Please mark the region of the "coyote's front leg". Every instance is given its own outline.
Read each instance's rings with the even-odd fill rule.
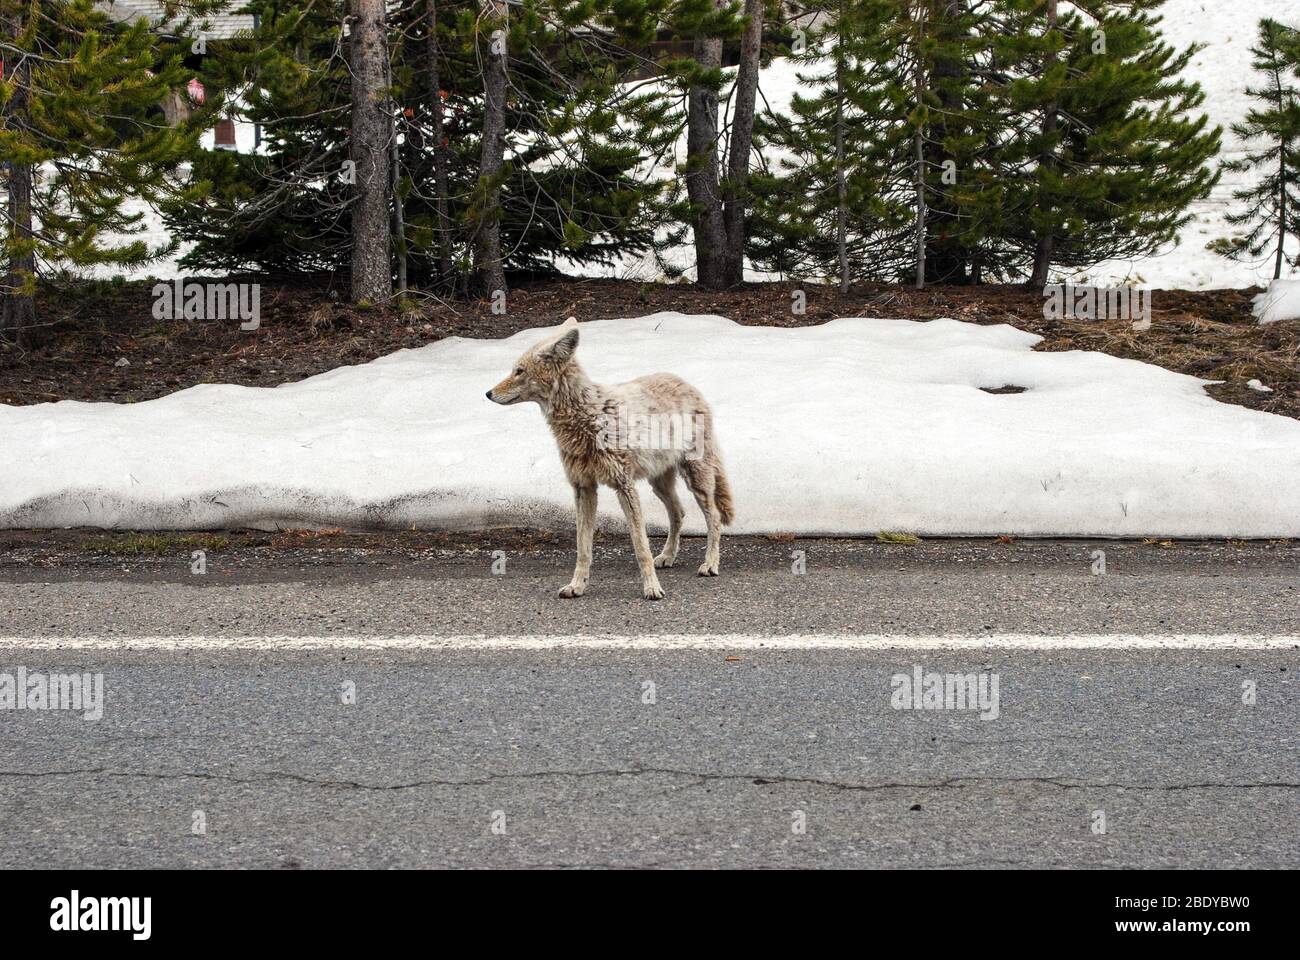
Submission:
[[[657,600],[664,598],[664,592],[659,582],[644,523],[644,518],[639,495],[633,482],[628,483],[616,489],[629,526],[630,535],[642,577],[644,599]]]
[[[575,484],[574,488],[576,507],[576,538],[577,556],[572,581],[558,592],[561,598],[574,598],[582,596],[589,580],[593,551],[593,540],[597,501],[597,489],[595,485],[586,486]]]

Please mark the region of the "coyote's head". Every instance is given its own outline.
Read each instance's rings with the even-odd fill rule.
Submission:
[[[576,318],[571,317],[557,329],[522,355],[509,375],[486,393],[488,399],[503,405],[529,401],[545,403],[551,396],[553,386],[573,357],[579,337]]]

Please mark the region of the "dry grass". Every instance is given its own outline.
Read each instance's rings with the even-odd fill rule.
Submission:
[[[1142,361],[1223,384],[1207,388],[1215,399],[1300,419],[1300,320],[1257,326],[1250,312],[1253,290],[1151,291],[1151,329],[1137,332],[1124,321],[1051,320],[1043,317],[1043,292],[1012,285],[926,288],[864,284],[848,290],[793,283],[750,284],[732,291],[709,292],[685,283],[655,284],[613,280],[550,279],[520,284],[511,290],[509,315],[492,315],[490,300],[448,303],[416,295],[380,308],[347,305],[339,284],[328,277],[279,281],[262,278],[262,326],[254,335],[222,322],[157,322],[147,284],[98,285],[44,292],[38,298],[39,314],[55,322],[49,343],[31,352],[0,343],[0,403],[25,404],[61,399],[130,402],[161,396],[200,382],[272,386],[452,336],[503,338],[522,329],[556,323],[573,314],[581,320],[639,316],[660,310],[719,314],[744,324],[790,327],[816,325],[841,317],[952,318],[980,324],[1010,324],[1044,337],[1037,350],[1091,350]],[[792,315],[790,292],[797,288],[807,293],[806,313]],[[1262,393],[1245,385],[1254,378],[1273,389]],[[991,392],[1015,392],[1014,383]]]

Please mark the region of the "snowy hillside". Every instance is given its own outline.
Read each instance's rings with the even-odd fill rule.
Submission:
[[[1214,401],[1196,378],[1094,352],[1033,352],[1037,336],[1006,326],[982,326],[955,321],[841,320],[806,328],[747,327],[722,318],[665,314],[584,324],[578,355],[593,380],[609,383],[668,368],[697,385],[711,402],[738,510],[737,533],[864,534],[897,529],[921,534],[1300,537],[1300,485],[1278,481],[1300,475],[1300,422]],[[483,396],[543,332],[534,329],[503,340],[449,339],[271,389],[206,384],[136,404],[64,402],[0,409],[0,448],[24,453],[0,462],[0,527],[91,526],[139,528],[337,525],[473,527],[501,524],[570,528],[574,509],[553,440],[536,406],[498,407]],[[646,493],[647,516],[662,529],[664,509]],[[600,501],[604,519],[619,516],[608,490]],[[690,508],[687,530],[700,532],[700,516]],[[1005,386],[1025,387],[1022,393],[987,393]]]

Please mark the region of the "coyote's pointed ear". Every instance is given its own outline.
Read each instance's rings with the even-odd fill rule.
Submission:
[[[568,321],[564,326],[569,328],[566,333],[559,337],[547,351],[547,357],[558,363],[565,363],[571,359],[576,349],[579,338],[579,332],[576,325],[576,320],[573,320],[571,327]]]
[[[566,320],[560,327],[559,329],[564,330],[573,328],[577,328],[578,323],[575,316],[569,316]]]

